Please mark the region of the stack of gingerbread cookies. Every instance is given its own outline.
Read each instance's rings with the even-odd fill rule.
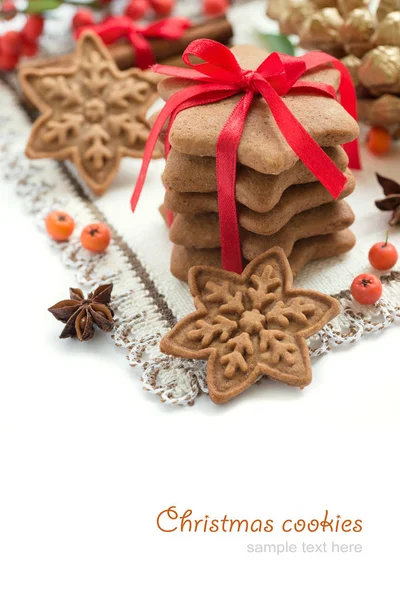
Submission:
[[[354,178],[348,167],[348,158],[341,145],[355,139],[359,132],[357,124],[335,99],[316,95],[293,94],[284,97],[285,103],[317,143],[347,177],[347,184],[339,199],[335,200],[290,148],[278,128],[265,101],[260,97],[255,99],[247,117],[237,156],[236,201],[243,258],[248,261],[274,246],[282,247],[295,273],[311,260],[336,256],[350,250],[356,241],[349,228],[354,220],[354,214],[345,199],[354,190]],[[167,159],[163,179],[166,189],[163,210],[171,211],[173,220],[170,230],[170,238],[174,245],[171,262],[171,272],[180,279],[186,280],[189,268],[197,264],[221,266],[220,239],[215,154],[218,135],[239,98],[233,97],[217,103],[192,108],[181,112],[174,121],[169,138],[171,149]],[[255,69],[266,57],[265,51],[249,46],[240,46],[232,49],[242,69]],[[340,81],[340,73],[332,68],[323,68],[306,74],[303,79],[328,83],[337,89]],[[190,83],[169,77],[159,84],[160,94],[165,100]]]

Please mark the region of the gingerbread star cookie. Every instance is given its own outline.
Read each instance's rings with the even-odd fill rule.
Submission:
[[[240,276],[214,267],[196,266],[189,271],[189,283],[196,310],[181,320],[161,341],[160,347],[164,353],[183,358],[208,360],[207,378],[210,397],[216,404],[223,404],[249,387],[262,375],[301,388],[309,384],[312,378],[311,365],[306,339],[317,332],[340,312],[340,306],[337,300],[318,292],[292,288],[292,274],[287,258],[280,248],[276,247],[252,260]]]
[[[105,45],[95,33],[87,32],[78,40],[74,64],[69,66],[38,68],[21,68],[20,81],[25,94],[41,113],[34,125],[26,149],[27,156],[34,159],[50,157],[60,160],[71,160],[89,187],[100,196],[109,186],[116,174],[122,156],[141,157],[149,134],[150,128],[146,120],[146,112],[157,97],[156,84],[159,76],[135,68],[124,71],[118,69]],[[159,151],[154,157],[162,156]]]

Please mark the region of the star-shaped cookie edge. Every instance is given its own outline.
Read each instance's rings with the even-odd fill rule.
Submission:
[[[312,375],[311,363],[306,339],[316,333],[340,312],[340,305],[337,300],[320,292],[293,288],[293,278],[289,263],[281,248],[276,247],[258,256],[248,264],[241,275],[214,267],[200,266],[192,267],[189,272],[189,287],[195,303],[196,310],[179,321],[172,330],[168,332],[160,342],[160,348],[163,353],[183,358],[207,360],[207,379],[210,397],[216,404],[223,404],[250,387],[261,375],[265,375],[294,387],[304,387],[311,383]],[[176,338],[183,332],[200,320],[205,318],[208,312],[205,304],[201,298],[204,289],[198,283],[201,275],[205,273],[210,280],[217,279],[231,282],[238,286],[248,286],[251,277],[260,265],[266,264],[270,261],[275,261],[279,265],[282,285],[282,292],[286,297],[293,298],[299,297],[308,299],[326,306],[326,310],[322,318],[312,324],[299,333],[291,334],[296,343],[303,364],[304,370],[302,379],[282,372],[270,365],[262,364],[259,361],[241,385],[233,386],[228,392],[218,389],[216,377],[216,365],[217,351],[211,347],[199,348],[194,350],[176,342]]]
[[[73,64],[60,67],[54,66],[42,68],[26,67],[21,67],[19,71],[19,81],[24,93],[28,99],[39,111],[41,115],[34,121],[25,151],[26,156],[32,159],[51,158],[57,160],[70,160],[75,166],[82,178],[94,193],[100,196],[108,189],[119,170],[120,162],[123,157],[139,158],[143,157],[143,152],[120,145],[115,158],[115,166],[104,181],[100,183],[93,179],[83,166],[79,149],[76,145],[54,151],[38,151],[33,148],[35,138],[42,125],[50,118],[53,112],[52,107],[42,99],[30,83],[30,78],[54,77],[58,75],[73,76],[79,71],[79,64],[87,48],[95,46],[97,50],[109,64],[109,71],[115,79],[121,81],[134,75],[153,86],[153,91],[146,102],[142,104],[141,117],[145,119],[147,111],[158,97],[157,86],[159,79],[158,75],[135,68],[122,71],[116,65],[109,51],[98,35],[88,30],[78,39]],[[153,158],[162,158],[162,152],[157,149],[153,154]]]

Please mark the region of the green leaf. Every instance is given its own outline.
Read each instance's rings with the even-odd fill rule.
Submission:
[[[29,14],[37,14],[42,13],[49,10],[53,10],[57,8],[62,4],[62,0],[29,0],[26,11]]]
[[[262,42],[263,47],[271,52],[277,52],[295,56],[295,47],[287,36],[280,34],[273,34],[257,31],[257,33],[260,38]]]

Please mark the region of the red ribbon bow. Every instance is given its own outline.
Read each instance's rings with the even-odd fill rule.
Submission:
[[[169,99],[159,115],[150,133],[145,150],[141,169],[131,201],[131,207],[134,212],[142,190],[154,147],[166,121],[170,119],[165,143],[166,155],[169,151],[169,132],[174,120],[179,112],[188,108],[215,102],[245,91],[230,115],[219,135],[216,150],[216,166],[222,261],[223,268],[239,273],[243,270],[235,196],[237,150],[243,130],[246,117],[254,97],[258,92],[265,99],[279,128],[289,145],[300,159],[332,195],[336,200],[348,182],[344,175],[294,116],[281,98],[292,90],[320,94],[336,99],[336,94],[333,86],[320,82],[298,80],[309,70],[324,65],[332,64],[341,72],[340,95],[342,105],[356,120],[357,116],[355,90],[349,73],[342,63],[328,54],[321,52],[311,52],[299,58],[273,52],[255,71],[242,69],[231,51],[220,43],[202,38],[190,43],[183,55],[183,61],[192,69],[154,65],[155,72],[194,81],[199,83],[176,93]],[[353,168],[360,168],[357,140],[344,146]],[[190,55],[202,60],[202,64],[191,64]]]
[[[76,33],[76,37],[80,37],[84,31],[91,30],[98,34],[102,41],[107,45],[114,43],[119,40],[124,38],[129,40],[136,52],[136,65],[143,70],[148,68],[155,63],[154,53],[148,39],[155,38],[169,40],[176,40],[181,38],[184,31],[193,25],[189,19],[181,17],[176,17],[166,18],[147,25],[138,25],[127,17],[123,16],[106,18],[102,23],[84,26],[78,29]]]

